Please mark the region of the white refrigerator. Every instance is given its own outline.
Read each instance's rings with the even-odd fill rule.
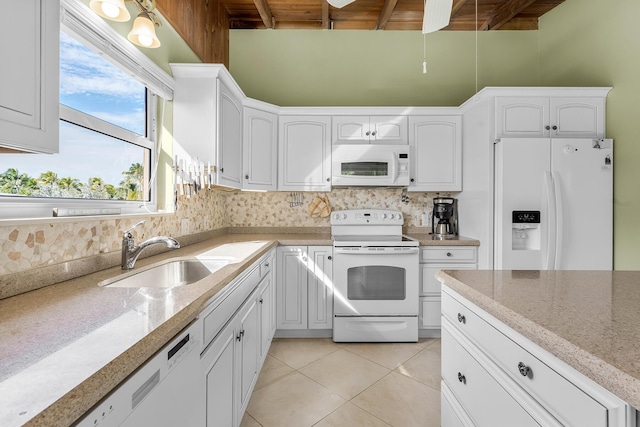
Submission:
[[[613,221],[613,142],[609,139],[600,140],[588,139],[504,138],[495,143],[495,173],[494,190],[495,210],[494,241],[494,268],[518,270],[611,270],[613,261],[612,237]]]

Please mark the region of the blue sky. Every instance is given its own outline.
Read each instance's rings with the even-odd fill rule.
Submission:
[[[145,87],[92,51],[77,42],[61,31],[60,74],[60,103],[139,134],[144,134],[145,118]],[[110,137],[92,132],[61,121],[60,132],[60,153],[52,155],[38,154],[12,154],[0,155],[0,173],[11,167],[37,178],[41,173],[51,170],[57,174],[59,178],[70,176],[85,182],[91,177],[99,176],[107,183],[117,185],[123,178],[122,171],[127,171],[133,162],[143,162],[143,149]]]

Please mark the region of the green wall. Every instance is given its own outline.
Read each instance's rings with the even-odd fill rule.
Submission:
[[[600,0],[568,0],[541,18],[540,24],[539,49],[540,84],[552,86],[560,85],[573,86],[613,86],[607,100],[607,137],[614,138],[614,269],[640,269],[640,146],[640,104],[640,29],[636,19],[640,14],[640,2],[633,0],[604,1]],[[599,224],[594,224],[595,233]]]
[[[423,50],[423,35],[417,31],[257,30],[230,30],[230,72],[249,97],[284,106],[458,106],[476,92],[476,34],[472,32],[436,32],[426,36],[428,74],[422,74]],[[478,34],[478,88],[495,85],[535,85],[538,80],[537,55],[537,31],[517,32],[486,32]]]

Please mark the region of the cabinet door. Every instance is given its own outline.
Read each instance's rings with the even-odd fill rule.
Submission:
[[[202,355],[201,362],[204,366],[204,372],[206,383],[206,427],[214,427],[233,426],[237,424],[234,420],[235,416],[234,396],[236,388],[234,380],[236,330],[237,322],[232,320],[223,330]]]
[[[266,355],[273,335],[272,330],[272,322],[274,307],[273,293],[272,291],[273,285],[271,275],[269,274],[264,277],[260,285],[259,290],[258,298],[260,314],[260,344],[259,359],[262,360]]]
[[[332,246],[310,246],[308,249],[308,329],[331,329],[333,322],[333,289],[332,266]]]
[[[267,112],[250,108],[244,108],[243,156],[244,176],[243,189],[266,190],[276,190],[277,184],[277,115]]]
[[[257,378],[259,357],[260,339],[258,300],[256,293],[253,293],[240,310],[238,314],[239,321],[238,332],[236,335],[237,354],[238,379],[237,410],[237,419],[241,419],[248,402],[254,384]]]
[[[0,17],[0,37],[3,41],[0,50],[3,63],[0,69],[0,152],[6,151],[1,147],[13,150],[48,153],[58,153],[59,147],[59,1],[43,0],[23,0],[14,2],[3,2],[3,12]]]
[[[410,136],[409,141],[412,148],[411,163],[411,181],[409,191],[458,191],[462,190],[461,116],[417,116],[410,118]]]
[[[547,137],[550,135],[549,110],[549,97],[498,97],[496,100],[496,139],[507,137]]]
[[[302,246],[284,247],[277,247],[277,295],[276,299],[277,315],[277,329],[307,329],[307,276],[306,247]]]
[[[419,329],[440,329],[441,325],[441,297],[429,296],[427,297],[420,297],[419,316]]]
[[[369,119],[369,127],[371,135],[371,142],[379,144],[408,144],[407,131],[407,116],[371,116]]]
[[[435,278],[435,274],[441,269],[454,270],[459,270],[463,269],[474,270],[477,268],[477,264],[473,263],[469,263],[465,264],[461,263],[462,264],[420,264],[420,296],[441,296],[441,282]]]
[[[282,116],[280,120],[279,131],[279,157],[278,190],[287,191],[291,190],[298,191],[330,191],[331,187],[330,179],[331,171],[331,117]]]
[[[339,144],[345,143],[350,144],[355,144],[359,143],[368,144],[371,136],[371,131],[369,125],[369,116],[333,116],[332,121],[333,121],[332,144]]]
[[[605,116],[605,98],[595,97],[577,97],[573,98],[550,98],[550,108],[551,118],[550,120],[552,137],[567,137],[600,138],[604,138]]]
[[[218,127],[218,135],[217,139],[218,155],[217,165],[218,169],[217,176],[217,184],[234,188],[242,188],[242,106],[240,101],[236,99],[231,91],[227,88],[225,84],[218,80],[218,88],[219,110],[217,123]]]

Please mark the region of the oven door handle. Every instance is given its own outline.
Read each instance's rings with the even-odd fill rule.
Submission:
[[[355,249],[351,248],[334,248],[334,254],[353,255],[402,255],[415,254],[420,252],[418,247],[413,248],[409,248],[401,250],[396,250],[393,248],[386,248],[382,250],[376,250],[374,251],[368,250],[368,247],[364,247]]]

